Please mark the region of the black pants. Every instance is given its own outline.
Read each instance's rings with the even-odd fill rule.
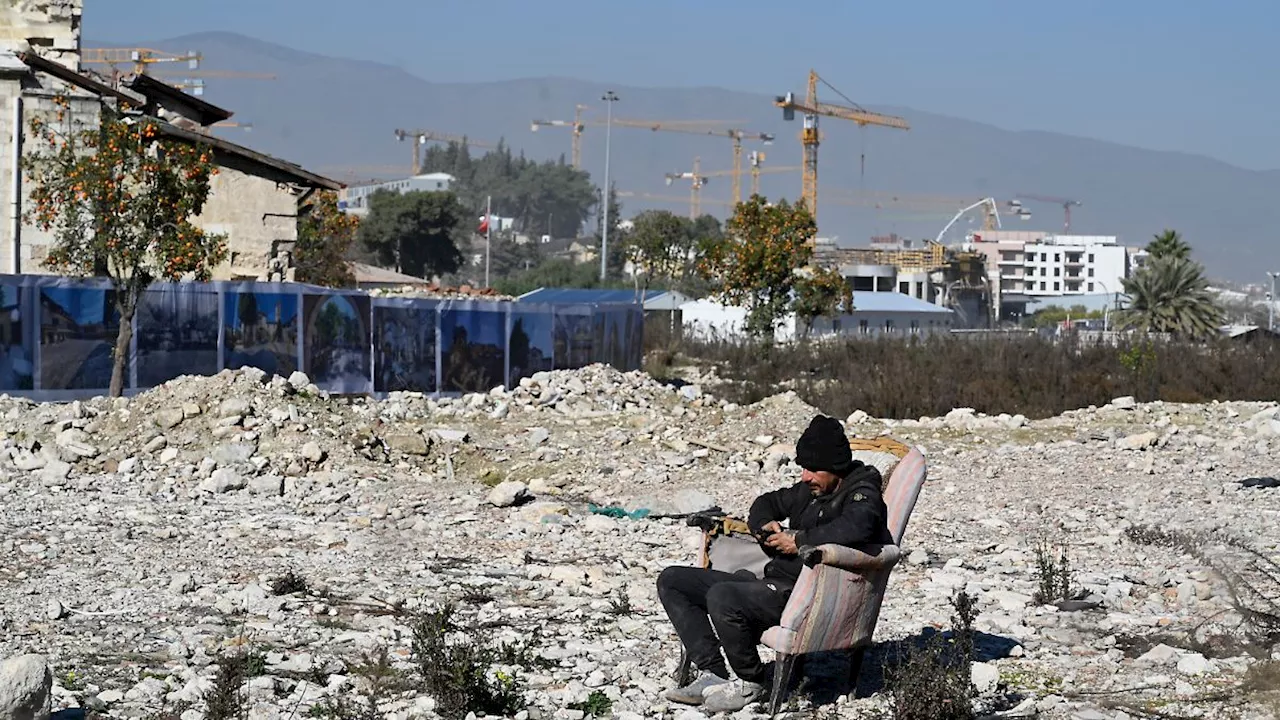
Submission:
[[[693,664],[701,670],[728,677],[721,649],[736,675],[743,680],[758,682],[767,677],[756,648],[764,632],[780,622],[790,589],[788,584],[701,568],[674,566],[662,570],[657,581],[658,595]]]

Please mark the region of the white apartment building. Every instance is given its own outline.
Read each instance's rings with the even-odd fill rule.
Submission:
[[[415,191],[437,192],[450,190],[456,181],[454,176],[443,172],[418,175],[402,179],[367,185],[348,187],[339,193],[339,208],[346,212],[357,215],[368,214],[370,196],[379,190],[387,190],[400,193]]]
[[[1128,248],[1119,244],[1116,236],[1093,236],[1054,234],[1031,231],[995,231],[977,233],[971,238],[970,249],[984,254],[997,307],[1022,304],[1037,298],[1121,293],[1121,281],[1128,276],[1130,269],[1130,253]]]

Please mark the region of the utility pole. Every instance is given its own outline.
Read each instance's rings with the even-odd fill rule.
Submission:
[[[1268,330],[1274,333],[1274,312],[1276,301],[1275,286],[1276,288],[1276,278],[1280,276],[1280,272],[1268,271],[1267,274],[1270,280],[1271,291],[1268,295]]]
[[[485,280],[484,287],[490,288],[490,261],[491,239],[491,196],[487,196],[486,205],[486,218],[485,223],[486,237],[485,274]]]
[[[605,166],[604,173],[604,184],[602,191],[603,212],[602,217],[601,272],[600,277],[604,282],[607,272],[609,219],[610,191],[609,182],[611,142],[612,105],[620,98],[611,90],[606,92],[602,99],[606,103],[607,109]]]

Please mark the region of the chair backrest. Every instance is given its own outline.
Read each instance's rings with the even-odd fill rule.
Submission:
[[[888,527],[897,545],[901,546],[909,518],[913,510],[926,478],[927,471],[925,457],[918,448],[912,448],[910,452],[899,462],[893,471],[884,494],[884,499],[888,512]]]

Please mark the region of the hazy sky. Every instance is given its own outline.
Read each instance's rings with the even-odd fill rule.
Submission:
[[[897,105],[982,121],[1010,129],[1049,130],[1151,148],[1204,154],[1252,169],[1280,169],[1280,97],[1274,82],[1280,63],[1280,3],[1275,0],[1221,0],[1211,3],[1188,0],[916,0],[912,2],[710,0],[276,0],[85,0],[84,33],[89,40],[134,43],[211,30],[233,31],[307,51],[394,64],[432,81],[481,81],[552,75],[639,86],[714,86],[772,94],[802,90],[810,66],[858,103]]]

